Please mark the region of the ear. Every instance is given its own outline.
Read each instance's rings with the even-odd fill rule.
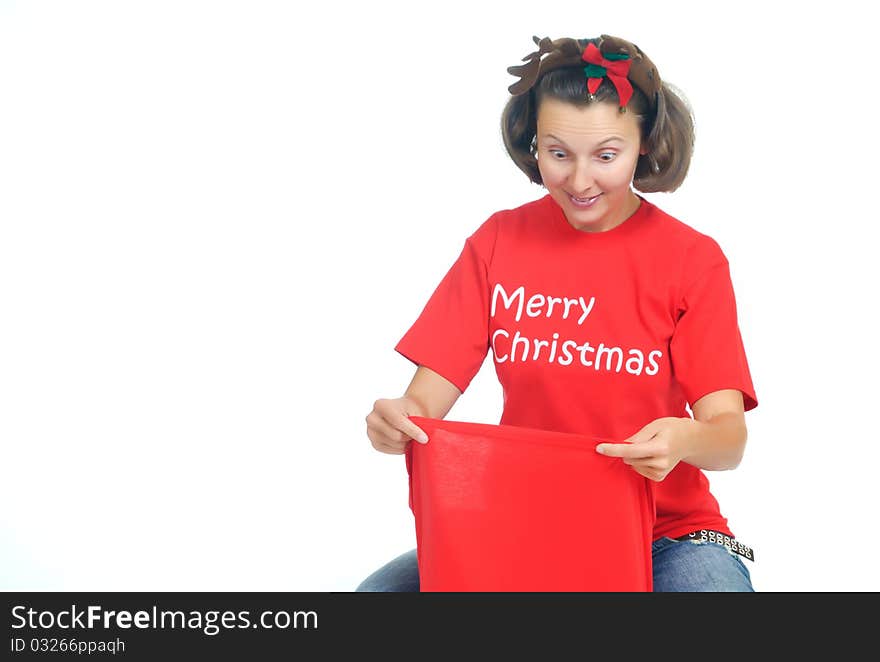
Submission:
[[[642,144],[639,150],[639,154],[642,155],[646,155],[649,151],[646,145]]]

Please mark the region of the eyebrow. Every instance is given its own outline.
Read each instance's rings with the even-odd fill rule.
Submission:
[[[622,137],[614,135],[614,136],[609,137],[599,143],[598,143],[597,147],[616,140],[624,142],[626,140]],[[544,138],[550,138],[562,144],[567,146],[565,142],[559,138],[551,134],[545,134]]]

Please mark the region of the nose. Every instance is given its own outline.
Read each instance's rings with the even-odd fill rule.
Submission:
[[[592,173],[590,169],[590,165],[587,161],[579,160],[575,165],[570,180],[571,192],[578,197],[586,197],[586,194],[590,192],[594,184]]]

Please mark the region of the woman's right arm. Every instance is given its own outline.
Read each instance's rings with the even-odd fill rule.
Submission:
[[[409,420],[408,416],[413,415],[440,419],[444,418],[462,393],[456,386],[434,371],[424,366],[419,366],[403,397],[395,399],[379,399],[374,404],[374,408],[366,418],[367,426],[367,435],[375,449],[381,452],[392,454],[403,454],[408,443],[423,434],[422,430]]]

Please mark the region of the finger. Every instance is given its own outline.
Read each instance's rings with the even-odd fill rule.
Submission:
[[[409,419],[406,414],[388,408],[378,407],[371,415],[373,419],[369,425],[376,431],[379,437],[384,437],[388,443],[403,444],[413,439],[418,439],[422,444],[428,440],[424,432]],[[423,435],[424,442],[418,438]]]
[[[611,457],[617,457],[631,459],[641,459],[653,456],[653,449],[646,444],[618,443],[603,443],[596,446],[596,451],[601,454]]]
[[[427,443],[428,437],[426,433],[417,426],[405,415],[399,414],[392,415],[392,425],[404,434],[420,443]]]
[[[640,475],[653,481],[661,481],[665,476],[665,472],[660,471],[644,463],[637,460],[632,460],[624,459],[623,462],[629,466],[633,470]]]
[[[410,440],[406,438],[397,430],[383,420],[377,418],[371,422],[370,426],[367,431],[367,435],[374,449],[381,452],[397,454],[405,452],[406,447]]]
[[[378,429],[380,426],[373,422],[367,431],[367,435],[374,449],[384,453],[400,453],[405,452],[406,445],[410,442],[403,442],[389,437]],[[400,435],[396,431],[394,435]],[[391,430],[389,425],[387,430]]]
[[[382,412],[383,416],[378,416],[373,425],[379,435],[387,440],[385,443],[399,445],[415,439],[421,443],[427,443],[427,435],[404,415],[394,412],[387,412]]]
[[[622,461],[640,474],[655,481],[662,481],[669,473],[673,467],[667,463],[656,459],[641,460],[637,459],[623,459]]]
[[[406,444],[402,448],[398,445],[392,445],[380,442],[374,445],[375,449],[382,453],[399,455],[406,453]]]

